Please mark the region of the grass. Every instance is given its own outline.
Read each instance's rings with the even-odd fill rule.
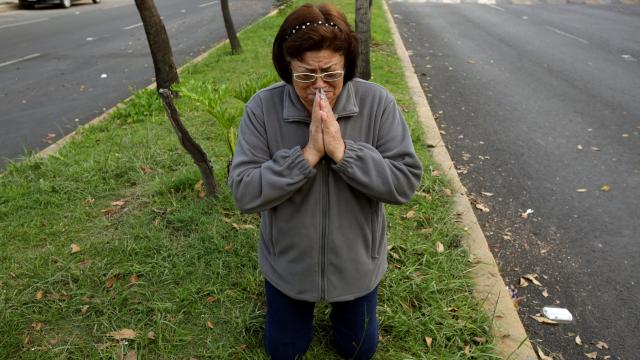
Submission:
[[[197,170],[178,142],[153,90],[142,90],[101,124],[81,129],[81,135],[48,158],[31,157],[11,165],[0,179],[0,358],[49,359],[119,358],[124,353],[147,359],[264,359],[262,336],[265,305],[262,280],[256,258],[259,217],[238,213],[225,182],[227,156],[223,130],[197,105],[184,98],[178,104],[187,127],[212,159],[221,191],[218,200],[201,199],[194,187],[200,178]],[[391,89],[404,111],[426,171],[418,195],[406,206],[387,206],[391,250],[389,271],[380,285],[379,317],[381,342],[376,359],[496,359],[489,331],[491,321],[471,294],[471,281],[466,275],[470,264],[460,241],[462,231],[456,224],[446,178],[430,175],[433,166],[421,141],[422,136],[379,1],[374,3],[372,24],[374,49],[372,56],[373,80]],[[220,47],[205,60],[182,71],[182,79],[232,85],[236,81],[273,72],[270,62],[270,43],[283,17],[282,13],[262,20],[241,34],[244,54],[232,57],[227,45]],[[306,359],[332,359],[327,304],[318,305],[314,339]],[[108,334],[126,328],[137,331],[135,339],[119,341]],[[354,5],[349,1],[336,1],[352,18]],[[72,254],[70,244],[79,244],[81,251]],[[437,241],[444,245],[445,252],[436,252]],[[433,339],[431,347],[426,345],[425,336]]]

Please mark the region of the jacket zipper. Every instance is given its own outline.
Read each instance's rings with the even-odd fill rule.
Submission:
[[[328,177],[327,162],[324,158],[322,161],[322,169],[323,171],[322,176],[321,197],[322,195],[321,203],[321,207],[322,221],[321,225],[322,229],[321,238],[321,280],[320,278],[321,286],[321,298],[326,300],[326,229],[327,225],[328,191]]]

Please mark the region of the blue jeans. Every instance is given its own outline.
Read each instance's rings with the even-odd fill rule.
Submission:
[[[264,341],[266,353],[274,360],[287,360],[300,359],[308,349],[312,336],[313,314],[315,303],[293,299],[287,296],[265,280],[265,286],[267,302],[267,310]],[[349,301],[331,303],[331,310],[330,319],[332,324],[334,345],[339,355],[346,359],[362,360],[371,359],[376,351],[378,342],[378,327],[376,315],[377,297],[377,286],[373,291],[359,298]]]

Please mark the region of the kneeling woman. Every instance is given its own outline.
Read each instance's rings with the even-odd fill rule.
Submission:
[[[409,201],[419,183],[422,172],[420,161],[415,154],[409,132],[394,98],[383,87],[354,77],[358,53],[357,40],[345,17],[335,6],[328,4],[306,4],[293,11],[281,25],[273,45],[273,62],[282,82],[259,91],[248,103],[240,126],[238,142],[229,177],[229,181],[237,206],[244,212],[261,212],[259,263],[265,279],[267,310],[264,341],[267,353],[274,359],[296,359],[305,353],[311,340],[314,303],[322,300],[330,302],[335,348],[342,357],[353,359],[370,359],[376,351],[378,338],[376,317],[377,287],[386,269],[386,224],[383,203],[399,204]]]

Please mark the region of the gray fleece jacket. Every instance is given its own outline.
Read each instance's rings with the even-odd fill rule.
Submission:
[[[387,267],[386,222],[383,203],[399,204],[409,201],[418,185],[422,174],[421,164],[415,153],[407,126],[393,97],[381,86],[355,78],[345,84],[333,108],[346,146],[344,158],[337,164],[326,156],[313,169],[303,157],[301,147],[307,143],[310,117],[291,85],[278,83],[260,91],[247,103],[229,176],[229,183],[237,205],[243,212],[261,212],[259,264],[265,278],[282,292],[295,299],[310,301],[349,301],[372,291],[381,279]]]

